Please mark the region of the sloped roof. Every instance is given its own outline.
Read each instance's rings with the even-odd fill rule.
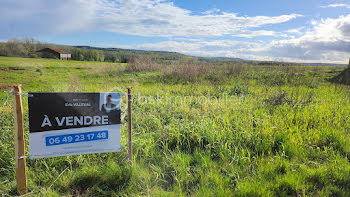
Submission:
[[[56,52],[60,54],[71,54],[63,50],[58,48],[54,48],[48,47],[49,48],[45,48],[37,51],[38,52],[43,52],[47,50],[50,50]]]

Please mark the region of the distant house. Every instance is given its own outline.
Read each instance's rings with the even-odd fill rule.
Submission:
[[[42,57],[47,58],[52,58],[64,60],[68,60],[71,59],[71,54],[63,50],[56,48],[46,48],[36,51],[42,53]]]

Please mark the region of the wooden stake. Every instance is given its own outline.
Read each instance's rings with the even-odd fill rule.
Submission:
[[[127,88],[128,92],[128,137],[129,153],[129,159],[132,166],[133,161],[133,157],[132,144],[132,110],[131,105],[132,107],[132,102],[131,87],[129,87]]]
[[[19,85],[15,85],[14,87],[13,85],[14,96],[13,98],[14,102],[14,106],[15,128],[15,148],[16,170],[16,174],[17,190],[18,194],[22,195],[27,193],[27,186],[26,169],[25,150],[24,131],[23,114],[23,110],[21,94],[21,86]]]

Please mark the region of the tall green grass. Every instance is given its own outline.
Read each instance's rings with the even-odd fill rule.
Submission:
[[[332,84],[327,81],[341,71],[342,67],[274,67],[223,65],[199,65],[200,68],[186,68],[189,72],[193,70],[194,74],[183,75],[183,71],[171,68],[177,65],[164,65],[166,68],[148,70],[144,67],[142,71],[127,69],[125,65],[90,62],[65,61],[0,57],[0,74],[1,84],[22,83],[24,92],[33,91],[72,91],[76,92],[122,90],[129,86],[133,86],[134,98],[133,108],[134,112],[133,126],[134,134],[134,166],[129,168],[127,158],[127,149],[123,148],[119,153],[94,154],[52,158],[27,160],[28,180],[30,195],[35,196],[137,196],[141,195],[160,196],[348,196],[350,192],[350,132],[350,86]],[[10,98],[9,104],[0,107],[0,193],[4,196],[11,196],[16,194],[13,131],[12,103]],[[28,123],[27,102],[24,98],[26,135],[28,141]],[[127,133],[123,124],[122,131],[122,144],[127,141]],[[0,101],[5,102],[8,93],[0,92]],[[199,66],[192,63],[184,66]]]

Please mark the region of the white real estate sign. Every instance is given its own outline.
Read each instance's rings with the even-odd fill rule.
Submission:
[[[121,121],[120,117],[121,111],[121,93],[35,93],[31,92],[32,96],[28,98],[29,110],[29,122],[30,132],[29,136],[30,144],[30,158],[38,158],[71,155],[92,153],[115,152],[119,152],[121,147],[120,142],[120,137]]]

